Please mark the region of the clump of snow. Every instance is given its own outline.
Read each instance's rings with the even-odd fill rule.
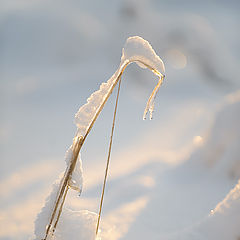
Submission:
[[[34,230],[35,236],[35,240],[44,239],[47,225],[50,220],[51,215],[51,211],[53,210],[56,198],[58,193],[59,187],[60,179],[53,184],[51,193],[50,194],[47,198],[44,206],[41,210],[41,211],[38,215],[35,221],[35,232]]]
[[[130,37],[128,38],[122,51],[122,55],[121,62],[123,64],[128,61],[131,62],[136,62],[139,66],[143,68],[147,68],[146,64],[152,68],[156,71],[163,74],[165,71],[165,67],[163,62],[160,58],[155,52],[149,42],[138,36],[133,36],[135,37]]]
[[[102,83],[99,90],[96,91],[87,99],[87,103],[81,107],[78,111],[75,116],[75,122],[78,128],[78,136],[85,136],[92,122],[97,115],[101,107],[104,103],[105,101],[111,93],[114,87],[123,67],[124,66],[120,66],[116,72],[113,75],[107,82],[108,83]]]
[[[73,211],[64,207],[56,229],[53,237],[50,239],[57,240],[63,240],[67,239],[76,240],[80,239],[83,240],[94,240],[96,236],[95,231],[96,227],[97,215],[96,213],[85,210],[77,211]],[[35,240],[44,239],[47,226],[50,220],[52,210],[53,210],[56,198],[59,190],[59,186],[61,181],[61,177],[53,184],[51,194],[47,198],[44,206],[39,213],[35,222]],[[76,183],[71,187],[75,190],[79,191],[81,188],[81,184],[79,187],[79,181],[77,185]],[[79,175],[78,176],[76,172],[76,177],[80,177],[83,175]],[[82,181],[82,178],[79,180]]]
[[[96,228],[97,218],[97,214],[93,212],[86,210],[77,211],[73,211],[69,209],[65,209],[62,214],[60,219],[53,239],[58,240],[67,240],[65,239],[72,240],[95,240],[96,236],[95,232]]]
[[[65,239],[74,240],[95,240],[96,235],[95,234],[96,225],[97,219],[97,214],[86,210],[77,211],[73,211],[64,207],[55,232],[51,239],[54,240],[67,240]],[[44,239],[45,235],[46,227],[46,223],[48,223],[50,219],[49,213],[54,206],[55,200],[57,195],[58,187],[59,182],[57,182],[53,185],[53,189],[50,195],[47,199],[45,205],[42,209],[37,218],[35,222],[35,240]]]
[[[53,211],[55,202],[58,195],[60,184],[62,180],[63,182],[63,177],[62,179],[63,174],[60,174],[60,176],[58,180],[53,184],[51,193],[50,194],[47,198],[45,204],[40,213],[39,213],[35,222],[35,232],[36,240],[39,239],[44,239],[47,226],[48,222],[49,223],[52,211]],[[68,186],[74,190],[75,190],[81,193],[83,184],[82,163],[80,156],[80,153],[79,153],[76,165],[70,179],[69,178]],[[68,167],[69,165],[73,155],[73,146],[72,144],[68,150],[67,150],[65,158],[65,160]],[[63,210],[61,217],[62,219],[62,215],[64,216],[68,216],[67,212],[69,212],[68,210],[64,209]],[[65,239],[60,237],[59,237],[54,238],[58,240],[61,239]],[[63,235],[62,234],[62,229],[61,232],[57,235],[59,236]],[[85,212],[83,216],[89,217]],[[81,215],[81,214],[77,212],[77,215]],[[87,238],[85,239],[89,239],[91,238]],[[59,227],[56,228],[59,229]]]
[[[101,83],[100,89],[95,92],[87,99],[87,103],[81,107],[78,111],[75,116],[75,122],[78,128],[78,136],[84,136],[87,132],[90,127],[92,122],[95,118],[107,99],[113,90],[118,80],[120,75],[124,70],[127,65],[135,61],[140,67],[149,68],[154,74],[158,76],[159,81],[156,87],[150,97],[147,104],[146,108],[144,112],[144,118],[148,111],[150,111],[150,118],[152,117],[152,113],[154,108],[154,99],[161,85],[164,76],[165,68],[163,62],[160,58],[155,52],[151,46],[147,41],[140,37],[135,36],[127,39],[126,43],[122,51],[122,54],[120,66],[110,79],[105,83]]]

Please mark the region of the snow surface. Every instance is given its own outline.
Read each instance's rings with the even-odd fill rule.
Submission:
[[[223,240],[227,239],[238,240],[240,235],[240,229],[239,225],[240,219],[240,180],[236,185],[227,195],[220,203],[218,203],[214,210],[212,210],[210,214],[203,220],[197,224],[193,227],[184,231],[184,232],[177,236],[170,239],[189,240],[194,239],[198,240],[202,240],[207,239],[212,240],[216,239]]]
[[[168,169],[159,179],[161,182],[152,194],[147,206],[124,237],[124,239],[138,238],[163,239],[175,240],[179,239],[184,240],[188,240],[192,239],[201,240],[227,239],[236,240],[240,237],[240,230],[239,226],[240,218],[240,189],[239,153],[239,142],[240,130],[238,124],[238,120],[240,117],[240,93],[239,91],[227,96],[218,111],[211,127],[202,145],[195,150],[187,160],[187,161],[172,169]],[[146,225],[151,227],[152,231],[146,231]],[[158,171],[158,165],[154,165],[156,171]],[[188,182],[188,188],[183,187]],[[220,135],[224,133],[224,137]]]
[[[233,189],[229,193],[216,207],[211,213],[209,217],[199,226],[198,231],[199,235],[201,235],[201,239],[238,239],[240,236],[240,229],[239,225],[240,219],[240,180]]]
[[[219,202],[213,210],[209,211],[208,216],[204,217],[199,223],[195,223],[192,227],[188,227],[181,233],[169,239],[179,239],[186,240],[191,239],[202,240],[207,239],[211,240],[218,239],[222,240],[229,239],[239,239],[240,235],[240,178],[239,146],[240,140],[240,128],[238,127],[238,123],[240,116],[240,91],[239,91],[227,96],[223,105],[217,114],[215,121],[212,127],[207,140],[204,145],[194,156],[194,165],[191,166],[195,168],[197,167],[201,168],[204,166],[208,168],[212,177],[223,179],[239,179],[237,183],[232,190],[230,190],[223,200]]]
[[[183,238],[190,232],[199,234],[199,224],[203,226],[211,211],[223,200],[238,181],[239,141],[235,132],[239,132],[239,109],[226,110],[234,107],[231,102],[222,104],[226,95],[240,88],[239,20],[239,1],[189,1],[148,1],[144,0],[104,1],[53,1],[37,1],[13,0],[1,2],[0,15],[1,41],[0,76],[0,103],[1,107],[0,128],[1,173],[0,178],[0,240],[25,240],[34,238],[34,221],[51,189],[51,184],[65,168],[63,156],[71,142],[76,129],[75,124],[71,124],[74,114],[85,102],[90,93],[98,89],[101,82],[111,76],[121,57],[121,49],[128,36],[140,35],[149,40],[164,61],[167,71],[167,81],[155,102],[157,110],[154,115],[154,121],[141,121],[141,114],[154,83],[155,76],[149,71],[144,71],[134,65],[126,69],[121,87],[120,101],[113,152],[101,226],[103,238],[112,240],[167,239],[174,234]],[[106,154],[112,117],[112,107],[114,99],[110,98],[87,140],[81,154],[83,159],[84,179],[84,190],[80,198],[76,196],[76,191],[70,190],[66,208],[76,212],[80,209],[88,209],[92,212],[97,212],[98,208]],[[220,114],[225,119],[217,128],[211,119]],[[218,227],[227,230],[232,229],[226,218],[224,227]],[[226,114],[221,114],[221,110],[225,105]]]

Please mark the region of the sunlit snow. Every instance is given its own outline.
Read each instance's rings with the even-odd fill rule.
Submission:
[[[137,0],[115,1],[61,1],[37,1],[13,0],[1,2],[0,13],[0,46],[1,50],[0,65],[0,106],[1,110],[0,131],[1,172],[0,177],[0,240],[25,240],[43,236],[50,209],[60,180],[52,184],[66,166],[64,156],[76,131],[76,126],[72,121],[77,110],[86,103],[87,97],[98,89],[101,83],[112,76],[119,64],[121,57],[140,60],[150,56],[152,65],[162,74],[166,75],[166,79],[155,101],[154,121],[142,121],[142,115],[145,105],[148,112],[155,96],[150,94],[159,81],[159,76],[137,66],[147,67],[138,61],[125,69],[122,80],[113,150],[99,234],[100,240],[139,240],[143,239],[188,240],[240,240],[239,221],[240,135],[239,131],[240,107],[239,29],[239,1],[153,1]],[[87,240],[95,238],[94,230],[99,203],[111,123],[115,92],[114,90],[81,150],[82,166],[79,158],[70,183],[68,194],[59,223],[60,228],[55,233],[58,239],[76,239],[77,233]],[[83,126],[79,133],[84,134],[93,116],[88,113],[97,110],[87,107],[81,117],[75,121]],[[148,40],[163,60],[166,70],[147,43],[137,37],[125,43],[128,37],[137,35]],[[70,148],[65,159],[70,160],[72,154]],[[102,99],[93,98],[93,105]],[[103,85],[102,89],[108,89],[109,85]],[[153,96],[146,105],[149,95]],[[34,227],[35,221],[39,228]]]

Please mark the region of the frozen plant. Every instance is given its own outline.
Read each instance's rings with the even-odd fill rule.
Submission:
[[[73,140],[73,143],[67,152],[66,157],[66,161],[67,167],[65,172],[61,178],[53,185],[53,189],[50,195],[47,199],[45,205],[37,217],[35,224],[35,232],[36,240],[44,239],[45,240],[53,239],[60,240],[67,239],[72,240],[76,239],[87,240],[92,240],[96,238],[97,231],[95,232],[97,221],[98,214],[85,210],[74,212],[64,208],[64,202],[69,188],[73,189],[81,193],[82,189],[82,165],[79,152],[86,138],[114,88],[120,80],[125,68],[131,63],[137,63],[140,67],[150,69],[158,78],[158,82],[147,102],[144,112],[144,119],[149,111],[151,120],[154,108],[154,99],[163,81],[165,69],[163,62],[147,41],[140,37],[135,36],[128,38],[122,51],[122,55],[120,64],[117,70],[113,75],[106,83],[102,83],[99,90],[93,93],[88,99],[86,104],[79,109],[75,116],[75,120],[77,127],[77,133]]]

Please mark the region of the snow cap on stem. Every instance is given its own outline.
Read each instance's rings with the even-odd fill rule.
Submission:
[[[87,100],[87,103],[81,107],[78,111],[75,116],[75,122],[78,128],[78,136],[84,136],[88,132],[90,127],[95,120],[97,116],[101,110],[107,99],[110,95],[118,80],[120,75],[121,75],[128,64],[135,62],[142,68],[149,68],[154,74],[158,76],[159,80],[157,85],[154,89],[148,100],[144,113],[144,120],[148,110],[150,113],[150,118],[151,120],[154,107],[154,99],[162,83],[164,76],[165,68],[163,62],[160,58],[155,52],[151,46],[147,41],[142,38],[138,36],[128,38],[122,51],[122,54],[120,66],[110,79],[106,83],[102,83],[99,90],[95,91]]]

